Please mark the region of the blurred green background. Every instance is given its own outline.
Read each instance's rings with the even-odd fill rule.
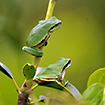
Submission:
[[[58,0],[55,7],[53,16],[54,14],[58,19],[62,20],[63,24],[61,28],[54,33],[53,33],[48,42],[48,47],[47,45],[44,49],[44,55],[41,59],[39,66],[43,67],[49,64],[55,63],[60,57],[71,58],[72,62],[72,66],[67,70],[65,78],[70,82],[77,87],[80,92],[82,93],[86,88],[87,81],[90,74],[97,69],[105,66],[105,53],[104,55],[105,49],[105,0]],[[25,63],[29,62],[30,64],[33,60],[33,57],[30,55],[22,51],[21,49],[25,44],[25,42],[31,29],[37,24],[39,20],[41,20],[45,19],[46,12],[48,4],[48,0],[0,0],[0,61],[6,65],[11,71],[14,76],[15,79],[19,85],[20,88],[23,82],[24,82],[24,78],[22,74],[22,67]],[[0,73],[0,105],[16,105],[17,103],[18,96],[16,92],[13,84],[9,78]],[[47,88],[43,87],[38,87],[34,92],[36,97],[42,94],[43,94],[47,91],[51,91],[52,89]]]

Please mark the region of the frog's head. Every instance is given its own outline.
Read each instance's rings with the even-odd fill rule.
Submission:
[[[59,20],[54,16],[50,18],[49,21],[51,21],[52,25],[48,31],[49,34],[55,31],[59,28],[61,27],[62,23],[63,22]]]

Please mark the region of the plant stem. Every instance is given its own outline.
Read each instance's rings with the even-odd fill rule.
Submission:
[[[21,94],[20,89],[17,84],[14,78],[12,79],[14,84],[16,88],[16,90],[20,95],[20,92]]]
[[[18,105],[27,105],[27,102],[28,102],[28,98],[30,94],[31,93],[30,90],[33,91],[36,87],[38,87],[38,84],[37,84],[33,87],[31,89],[30,88],[28,89],[27,86],[26,87],[24,87],[24,90],[23,87],[21,88],[19,96],[18,96]],[[55,6],[55,2],[56,2],[56,0],[51,0],[49,1],[48,9],[46,14],[46,17],[45,20],[48,20],[52,15],[53,14],[54,6]],[[32,64],[36,69],[37,70],[37,67],[38,67],[40,60],[41,57],[38,57],[36,56],[34,58],[33,62],[32,62]],[[33,83],[33,81],[31,81],[32,82],[29,87],[32,86]],[[41,47],[40,49],[43,50],[43,47]],[[18,91],[18,87],[15,85]],[[24,82],[25,85],[27,82],[26,83]],[[13,81],[14,82],[14,80]],[[23,89],[23,90],[22,89]]]
[[[50,0],[49,3],[46,16],[45,20],[47,20],[52,16],[53,12],[55,6],[56,0]]]
[[[49,3],[46,15],[45,20],[47,20],[52,16],[53,12],[55,6],[56,0],[49,0]],[[37,70],[38,65],[40,61],[40,57],[36,57],[35,55],[33,62],[32,63],[36,69]],[[42,50],[43,48],[44,47],[39,48]]]
[[[38,88],[38,84],[37,84],[31,88],[32,92],[37,86]]]
[[[34,57],[34,59],[32,63],[32,66],[33,64],[36,69],[37,69],[38,65],[40,61],[40,57]]]

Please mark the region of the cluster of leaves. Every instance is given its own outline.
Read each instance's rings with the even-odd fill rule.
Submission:
[[[82,95],[81,99],[81,103],[83,103],[83,105],[85,104],[92,105],[105,105],[105,68],[101,68],[97,70],[91,74],[88,80],[87,87],[87,88],[83,94]]]
[[[31,80],[40,85],[43,86],[51,87],[59,90],[69,92],[71,96],[72,95],[76,100],[79,100],[81,96],[78,90],[70,83],[67,82],[69,81],[65,81],[64,77],[65,73],[65,69],[67,69],[70,65],[71,67],[71,61],[72,60],[68,59],[62,57],[54,64],[52,64],[42,68],[39,68],[38,66],[37,73],[34,66],[28,63],[25,64],[23,68],[23,74],[26,80],[26,81],[23,85],[23,87],[21,91],[17,89],[17,91],[24,92],[26,92],[26,90],[28,91],[32,85]],[[13,80],[14,83],[14,79],[12,73],[10,71],[4,64],[0,63],[0,68],[1,72],[2,72],[8,76],[9,78]]]
[[[87,88],[82,95],[79,92],[72,84],[65,81],[64,76],[65,72],[62,73],[62,70],[66,68],[65,65],[68,67],[69,66],[70,66],[71,59],[60,58],[59,61],[54,64],[52,64],[43,68],[38,68],[36,73],[35,74],[35,70],[34,66],[28,63],[24,65],[23,69],[23,73],[27,81],[31,79],[35,82],[42,86],[52,87],[53,88],[57,89],[61,91],[65,91],[69,93],[77,102],[78,100],[79,105],[104,105],[105,103],[104,87],[105,83],[105,68],[102,68],[97,70],[92,74],[90,76],[87,84]],[[14,80],[13,77],[12,73],[10,71],[5,65],[0,62],[0,71],[7,75],[10,79]],[[44,96],[40,96],[40,101],[38,102],[43,102],[46,97]],[[60,75],[62,76],[59,76]]]

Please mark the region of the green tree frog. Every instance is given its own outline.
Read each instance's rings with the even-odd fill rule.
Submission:
[[[57,81],[62,83],[63,85],[63,81],[65,73],[65,69],[67,69],[70,65],[71,67],[71,60],[70,59],[61,57],[58,61],[59,62],[57,62],[54,64],[52,64],[42,68],[42,69],[38,74],[36,73],[38,75],[35,75],[34,80],[35,81],[39,83],[39,84],[42,83],[46,82],[47,81],[56,81],[57,79]]]
[[[43,54],[43,53],[39,48],[46,45],[47,43],[48,38],[50,37],[52,32],[56,31],[57,29],[61,27],[62,23],[60,20],[59,20],[54,16],[50,18],[51,19],[39,21],[39,24],[32,29],[26,41],[26,46],[25,46],[21,49],[28,53],[32,55],[41,57]]]

